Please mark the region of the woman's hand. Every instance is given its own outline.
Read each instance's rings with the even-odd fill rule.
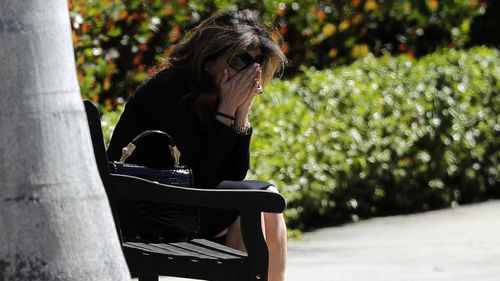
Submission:
[[[257,71],[257,78],[254,79],[254,82],[250,91],[249,95],[248,95],[246,100],[237,108],[235,116],[236,118],[235,123],[236,125],[242,127],[240,126],[246,127],[248,124],[248,115],[254,98],[259,94],[258,89],[258,88],[261,84],[261,80],[262,72],[260,68]]]
[[[219,84],[221,94],[220,95],[221,99],[219,104],[218,111],[222,112],[229,115],[234,115],[238,109],[244,105],[248,108],[256,92],[257,81],[259,81],[261,73],[260,65],[254,63],[253,65],[237,73],[230,80],[228,71],[226,69]]]

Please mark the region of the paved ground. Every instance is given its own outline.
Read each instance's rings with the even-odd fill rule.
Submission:
[[[473,205],[412,215],[377,218],[337,227],[327,228],[304,234],[304,241],[290,243],[287,281],[330,281],[334,280],[347,281],[407,281],[420,280],[458,281],[463,280],[500,281],[500,199]],[[186,280],[193,279],[162,278],[161,281]]]
[[[484,203],[414,215],[377,218],[334,228],[328,228],[307,234],[304,242],[291,244],[289,258],[288,281],[304,280],[321,281],[340,280],[344,281],[353,280],[399,280],[491,280],[500,281],[500,201],[491,201]]]

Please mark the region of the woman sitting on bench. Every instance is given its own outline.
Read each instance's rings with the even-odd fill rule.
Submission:
[[[249,119],[252,101],[265,91],[263,87],[269,82],[277,71],[284,66],[286,59],[277,43],[273,41],[268,30],[262,25],[256,12],[246,10],[238,12],[225,12],[217,14],[207,19],[188,33],[187,37],[173,49],[172,53],[157,66],[156,71],[135,93],[129,100],[113,134],[108,151],[109,160],[119,160],[122,147],[126,146],[130,140],[145,130],[161,130],[170,134],[174,139],[182,154],[183,163],[193,170],[195,187],[200,188],[213,188],[225,180],[243,180],[249,168],[249,147],[252,130]],[[204,238],[225,237],[226,244],[237,249],[244,250],[237,211],[203,208],[200,211],[200,230],[198,236]],[[283,281],[286,261],[287,235],[283,214],[263,213],[263,226],[269,251],[269,281]],[[272,185],[268,190],[274,192],[279,192]],[[154,163],[156,159],[148,159],[149,163]]]

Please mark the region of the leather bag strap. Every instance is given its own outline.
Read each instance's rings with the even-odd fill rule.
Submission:
[[[167,141],[170,151],[171,155],[174,160],[174,168],[181,168],[180,161],[181,152],[177,148],[172,137],[168,134],[162,131],[158,130],[146,130],[135,137],[127,146],[122,149],[122,154],[119,163],[125,163],[126,159],[131,156],[133,152],[139,144],[144,140],[154,135],[159,135],[167,139]]]

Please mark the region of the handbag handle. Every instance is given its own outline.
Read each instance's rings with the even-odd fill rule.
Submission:
[[[127,158],[131,156],[133,152],[141,141],[152,135],[161,135],[167,139],[171,155],[174,160],[174,168],[181,168],[180,161],[181,152],[177,148],[171,136],[164,132],[159,130],[146,130],[134,138],[127,146],[122,149],[122,154],[119,162],[124,163]]]

